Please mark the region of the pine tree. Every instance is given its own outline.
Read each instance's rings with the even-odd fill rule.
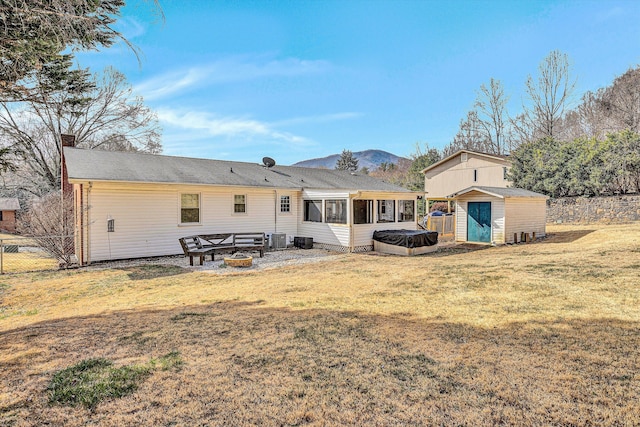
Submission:
[[[337,170],[346,170],[354,172],[358,170],[358,160],[354,157],[352,151],[344,149],[341,154],[340,158],[337,161],[335,168]]]

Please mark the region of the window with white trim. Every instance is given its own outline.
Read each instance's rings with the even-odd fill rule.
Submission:
[[[291,211],[291,203],[290,196],[281,196],[280,199],[280,212],[283,213],[290,213]]]
[[[338,199],[336,200],[325,200],[325,222],[328,223],[347,224],[347,199]]]
[[[181,224],[200,223],[200,194],[196,193],[190,194],[181,194],[180,222]]]
[[[247,211],[247,206],[246,202],[247,198],[246,195],[234,195],[234,213],[246,213]]]

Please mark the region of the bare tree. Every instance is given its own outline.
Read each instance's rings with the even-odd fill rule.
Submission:
[[[502,83],[498,80],[491,78],[488,86],[482,84],[478,93],[475,105],[480,131],[485,134],[483,140],[486,145],[483,151],[493,154],[503,155],[510,150],[505,139],[507,135],[508,118],[506,108],[509,98],[505,93]]]
[[[640,66],[629,70],[622,75],[617,77],[610,86],[599,89],[595,92],[588,91],[582,97],[580,104],[573,110],[567,112],[559,128],[558,137],[563,140],[571,140],[582,137],[602,139],[608,134],[626,130],[630,130],[636,133],[640,132]]]
[[[443,155],[446,157],[462,149],[473,150],[473,151],[486,152],[490,145],[487,134],[485,125],[479,117],[477,110],[472,110],[467,113],[467,117],[461,120],[459,129],[452,142],[443,148]]]
[[[103,72],[89,77],[87,70],[75,70],[75,74],[70,74],[71,84],[68,78],[63,82],[49,80],[46,74],[38,73],[32,86],[30,99],[20,102],[0,103],[0,141],[12,150],[16,178],[12,181],[21,185],[23,190],[39,196],[60,188],[60,162],[61,148],[59,142],[60,134],[75,134],[78,147],[111,150],[142,151],[152,153],[161,153],[160,128],[155,113],[145,106],[141,97],[134,96],[131,87],[122,74],[109,67]],[[78,90],[70,91],[67,87],[73,87]]]
[[[27,210],[21,215],[18,224],[18,231],[22,234],[31,238],[41,247],[51,255],[56,258],[62,267],[70,265],[74,254],[74,245],[73,232],[74,228],[73,217],[70,213],[73,207],[73,197],[72,193],[62,196],[60,191],[54,191],[39,198],[32,198]]]
[[[612,85],[606,88],[599,93],[599,99],[603,112],[612,121],[611,126],[618,130],[627,129],[636,132],[640,132],[640,66],[629,70],[614,80]]]
[[[590,91],[586,92],[582,97],[581,102],[574,110],[567,112],[563,121],[559,135],[560,139],[565,140],[572,140],[580,137],[603,139],[606,135],[606,133],[612,130],[611,121],[606,115],[601,102],[603,91],[602,89],[595,93]]]
[[[526,90],[529,100],[529,105],[524,105],[524,119],[533,130],[533,138],[538,139],[546,137],[553,138],[558,131],[558,127],[562,120],[566,109],[575,88],[576,80],[571,77],[571,69],[568,56],[556,50],[552,52],[539,64],[537,81],[529,76],[526,83]]]

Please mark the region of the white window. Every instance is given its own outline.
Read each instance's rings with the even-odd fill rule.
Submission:
[[[410,222],[414,221],[414,212],[415,200],[400,200],[398,206],[398,222]]]
[[[281,213],[289,213],[291,210],[291,203],[290,196],[281,196],[280,199],[280,209]]]
[[[234,213],[246,213],[247,211],[246,200],[247,200],[246,195],[234,195]]]
[[[378,200],[378,223],[391,222],[395,222],[395,200]]]
[[[184,224],[195,223],[200,223],[200,194],[181,194],[181,202],[180,223]]]
[[[340,199],[338,200],[325,200],[325,222],[328,223],[347,224],[347,199]]]

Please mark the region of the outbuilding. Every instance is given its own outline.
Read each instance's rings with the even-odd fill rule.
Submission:
[[[0,198],[0,230],[5,231],[12,233],[16,232],[16,211],[20,210],[20,204],[18,198]]]
[[[455,240],[459,242],[494,244],[517,243],[523,240],[533,239],[544,236],[546,232],[546,201],[548,197],[542,194],[518,188],[510,188],[474,186],[449,195],[455,202],[456,227]]]

